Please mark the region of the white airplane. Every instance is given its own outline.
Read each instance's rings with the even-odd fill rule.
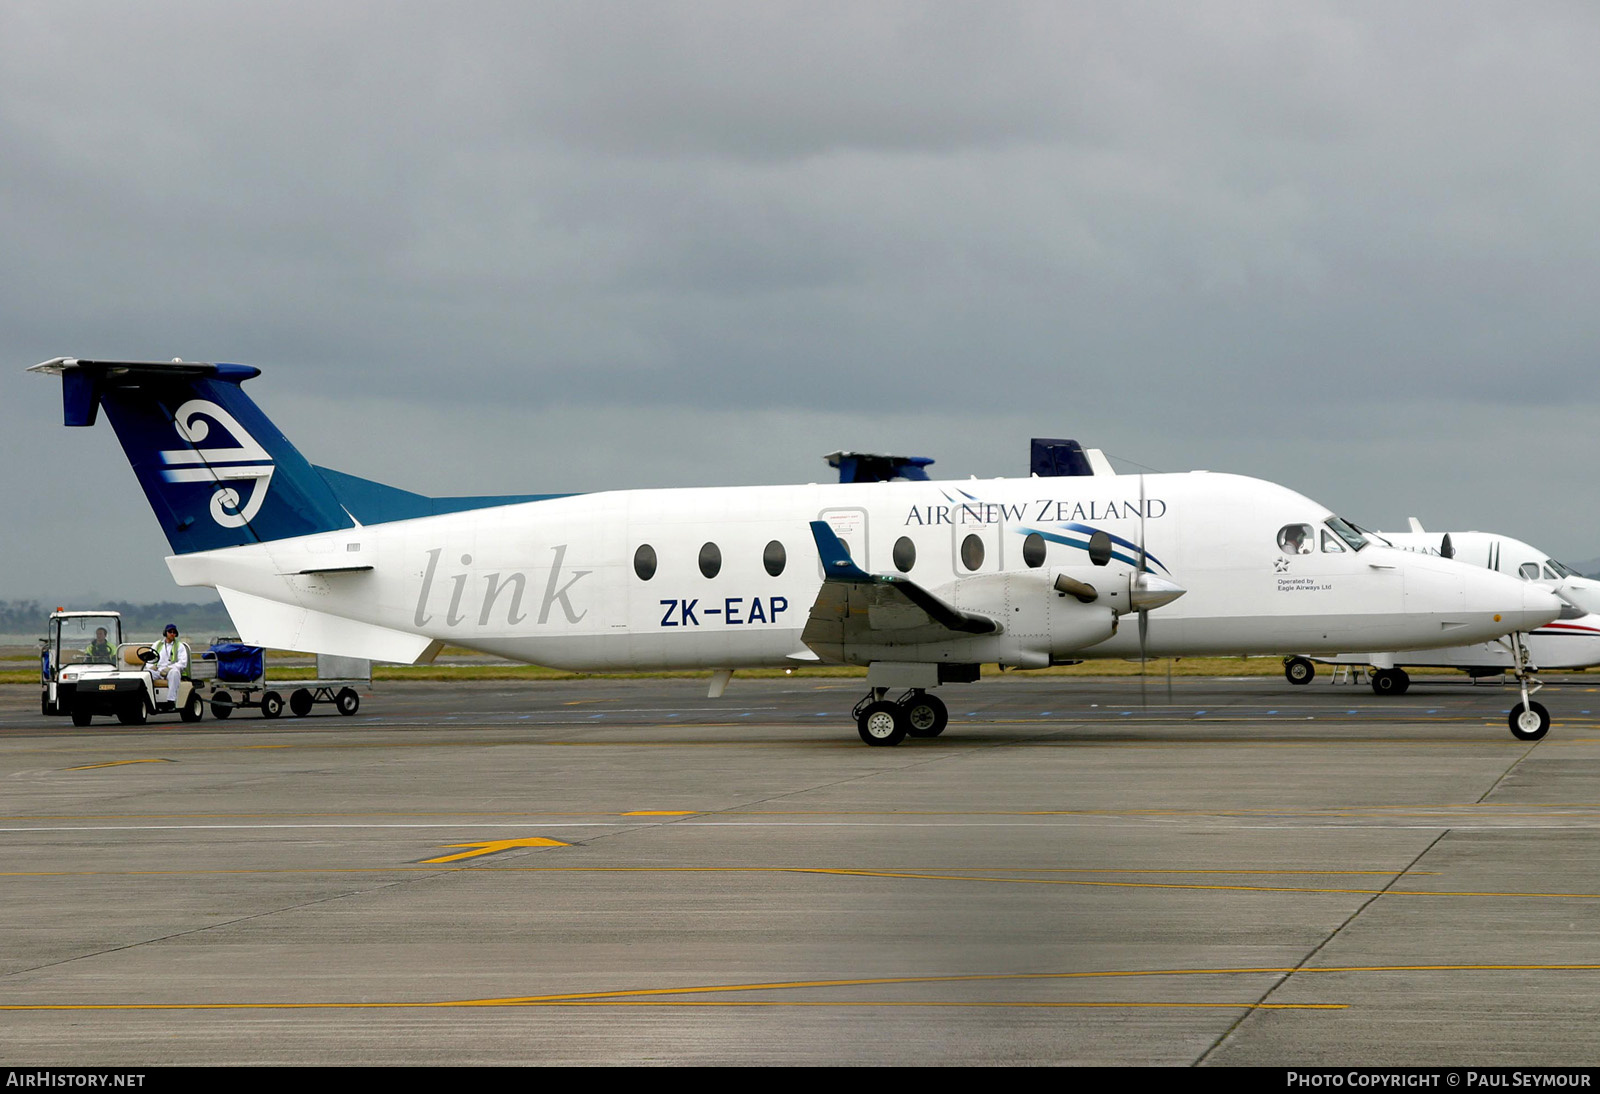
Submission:
[[[1369,666],[1372,689],[1379,694],[1403,694],[1411,683],[1404,667],[1456,668],[1478,677],[1518,671],[1521,661],[1536,669],[1584,668],[1600,664],[1600,582],[1582,576],[1531,545],[1509,537],[1474,531],[1429,534],[1413,516],[1408,533],[1372,533],[1399,549],[1465,561],[1548,588],[1564,602],[1559,618],[1524,634],[1493,641],[1439,649],[1340,654],[1329,657],[1291,657],[1285,661],[1285,676],[1294,684],[1308,684],[1316,675],[1312,662]]]
[[[1327,654],[1375,644],[1398,649],[1479,642],[1555,620],[1562,604],[1547,589],[1474,566],[1380,544],[1303,495],[1259,479],[1203,472],[1080,478],[644,490],[499,498],[429,498],[309,465],[241,389],[260,370],[233,364],[114,362],[58,358],[30,369],[62,378],[66,425],[90,426],[103,406],[174,551],[166,561],[178,585],[217,588],[243,639],[252,644],[400,662],[429,661],[447,642],[531,663],[584,671],[710,669],[715,697],[736,669],[827,662],[868,666],[867,693],[853,711],[862,740],[878,746],[942,732],[948,713],[930,688],[977,679],[982,662],[1027,669],[1091,657],[1269,653],[1287,648]]]

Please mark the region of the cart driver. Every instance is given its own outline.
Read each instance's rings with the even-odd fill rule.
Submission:
[[[165,680],[167,685],[165,695],[159,709],[170,710],[175,709],[182,675],[189,668],[189,647],[180,640],[177,625],[170,623],[165,627],[163,638],[156,646],[157,660],[153,673],[157,681]]]
[[[108,633],[106,627],[99,627],[96,631],[93,639],[84,651],[84,659],[86,663],[95,664],[110,664],[114,662],[114,650],[108,639]]]

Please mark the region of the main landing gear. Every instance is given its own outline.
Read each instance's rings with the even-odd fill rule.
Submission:
[[[1410,687],[1410,677],[1402,668],[1389,668],[1387,669],[1374,669],[1370,675],[1370,683],[1375,695],[1403,695]]]
[[[919,688],[911,689],[892,702],[887,699],[889,688],[875,688],[858,703],[852,712],[857,721],[859,735],[866,744],[874,746],[898,745],[906,736],[925,738],[937,737],[948,725],[948,709],[939,698]]]
[[[1291,685],[1307,685],[1315,678],[1315,668],[1313,662],[1302,656],[1293,656],[1284,660],[1284,670],[1286,678]]]

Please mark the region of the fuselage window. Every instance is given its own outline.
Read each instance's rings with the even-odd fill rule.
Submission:
[[[1538,579],[1540,575],[1540,568],[1538,564],[1530,562],[1522,564],[1519,568],[1519,573],[1522,578],[1528,580]]]
[[[1282,552],[1290,557],[1313,553],[1315,540],[1312,527],[1307,524],[1290,524],[1283,527],[1277,535],[1277,542]]]
[[[705,578],[715,578],[720,571],[722,560],[720,550],[715,543],[707,542],[701,548],[698,559],[699,569]]]
[[[1345,553],[1345,547],[1338,537],[1328,530],[1322,530],[1321,535],[1321,550],[1325,553]]]
[[[766,545],[763,554],[763,565],[770,576],[776,577],[782,574],[786,565],[786,551],[781,542],[774,540]]]
[[[1042,566],[1046,557],[1046,544],[1042,535],[1036,532],[1026,536],[1023,543],[1022,556],[1025,563],[1029,568],[1038,568]]]
[[[984,560],[985,550],[983,541],[977,534],[970,534],[963,540],[960,551],[961,561],[967,570],[975,571],[981,568]]]
[[[892,550],[892,560],[897,569],[903,573],[910,572],[916,561],[916,547],[909,537],[901,536],[895,543]]]
[[[657,571],[657,557],[652,545],[642,544],[636,550],[633,563],[636,574],[641,581],[649,581]]]

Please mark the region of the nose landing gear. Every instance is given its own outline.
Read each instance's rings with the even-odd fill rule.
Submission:
[[[1544,705],[1531,701],[1531,696],[1544,686],[1537,678],[1526,647],[1518,633],[1509,636],[1516,667],[1514,671],[1520,686],[1521,700],[1509,711],[1508,724],[1512,735],[1519,740],[1534,742],[1541,739],[1548,733],[1551,722],[1550,716]]]

